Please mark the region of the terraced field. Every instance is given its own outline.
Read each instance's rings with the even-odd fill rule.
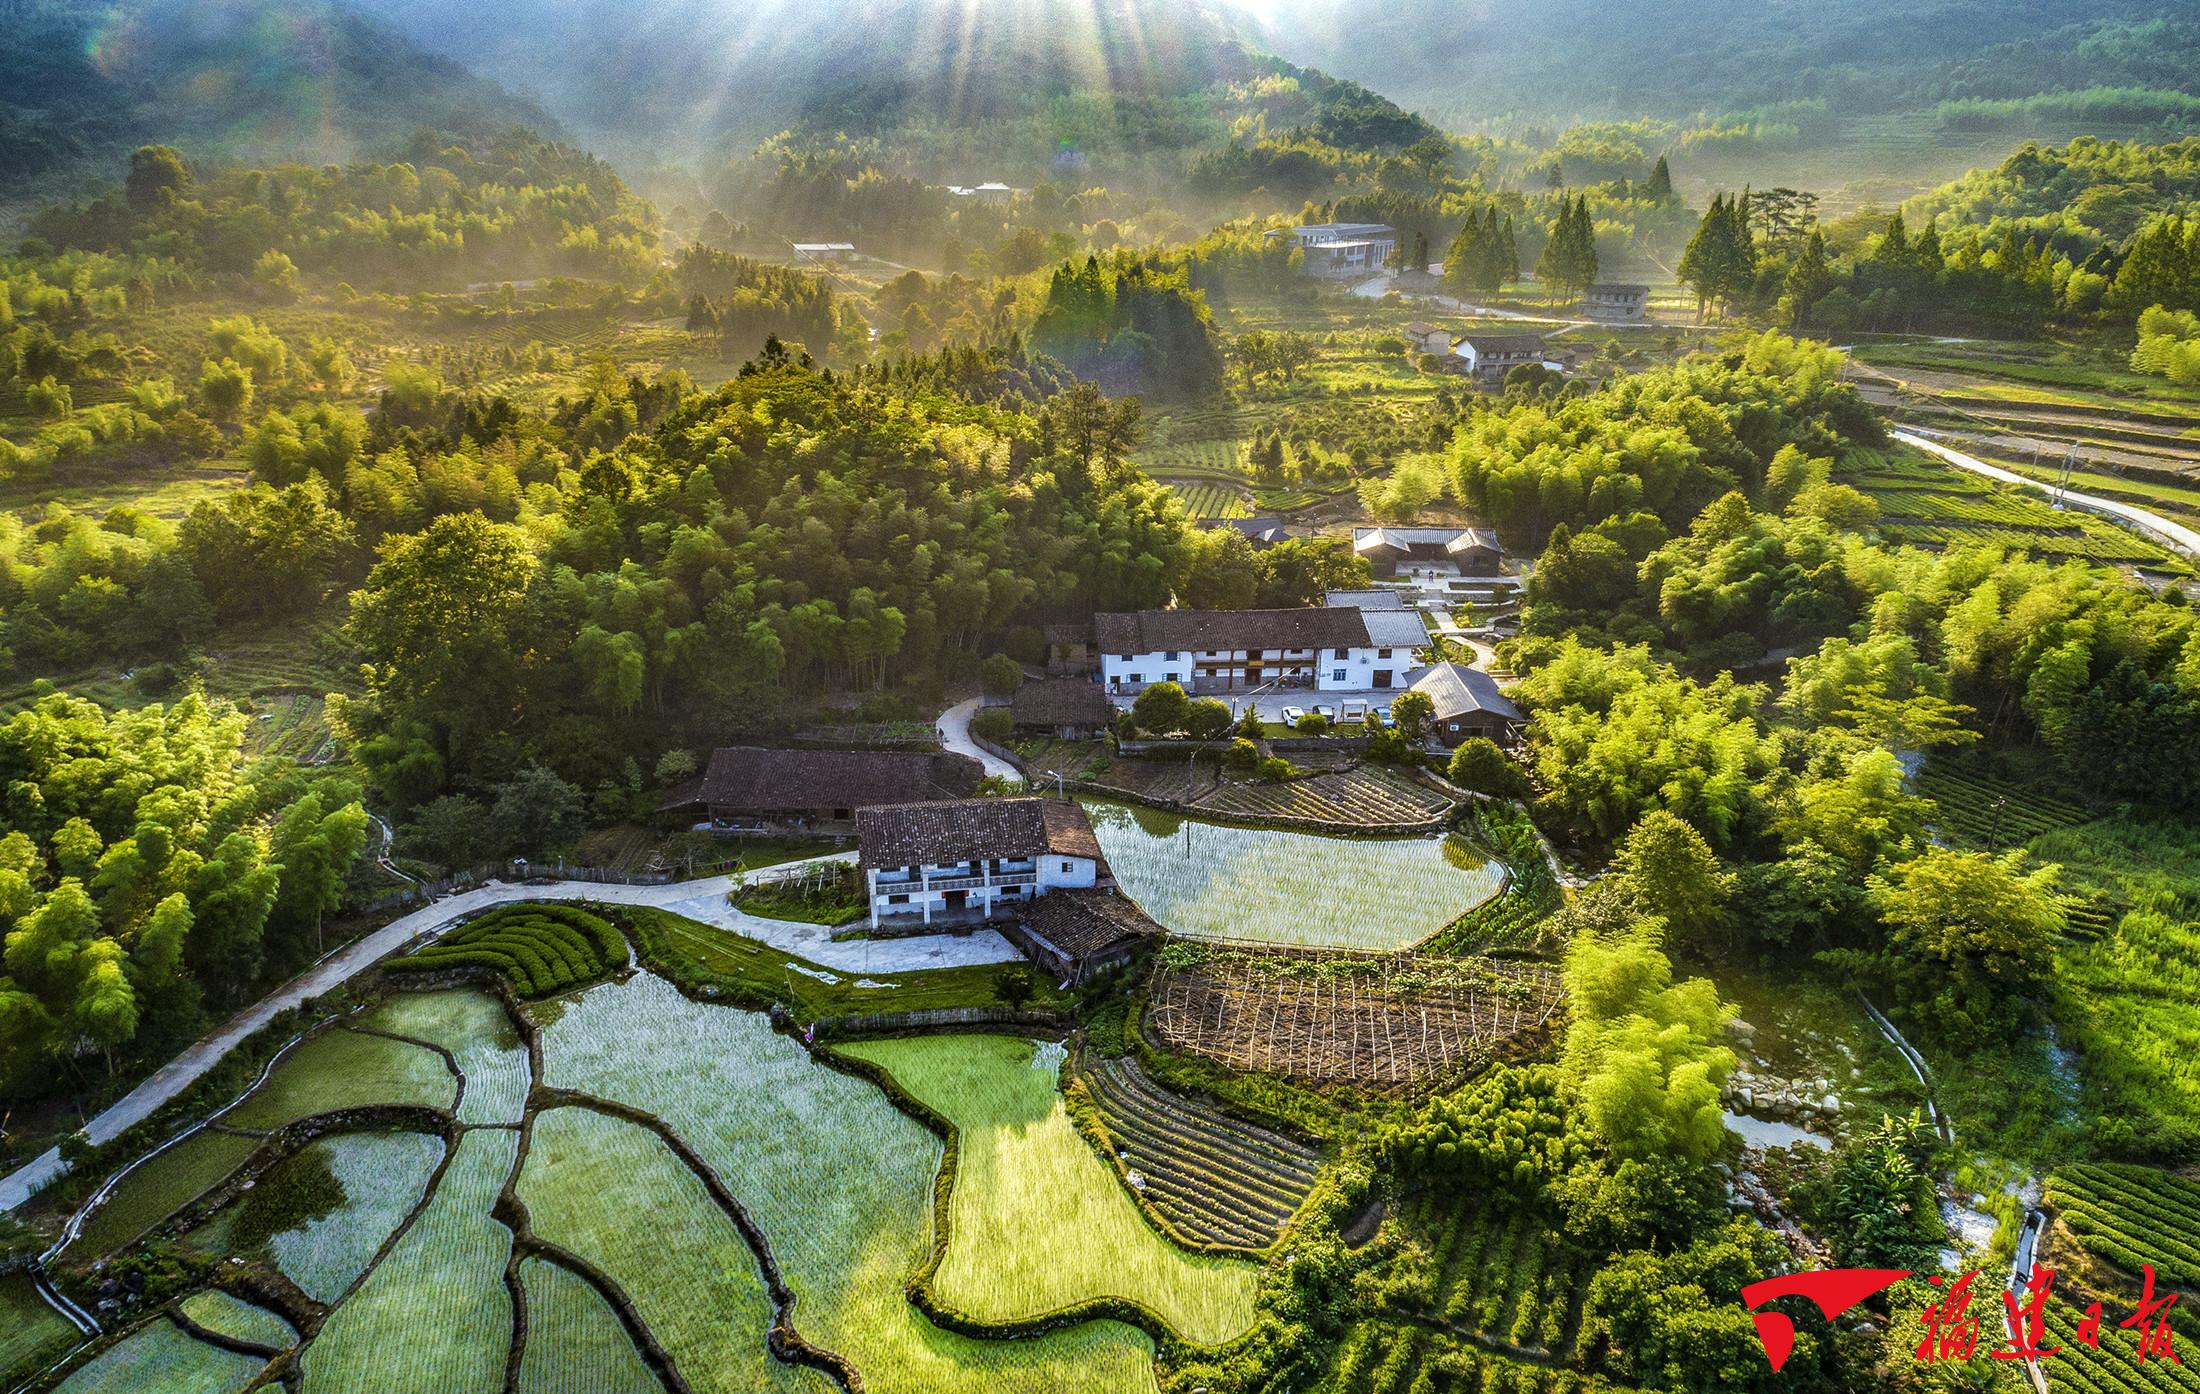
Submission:
[[[0,1276],[0,1382],[4,1382],[8,1371],[21,1369],[27,1372],[57,1358],[77,1341],[75,1329],[38,1296],[28,1276],[18,1273]]]
[[[1339,1344],[1331,1367],[1311,1389],[1313,1394],[1414,1394],[1434,1390],[1484,1390],[1518,1394],[1572,1394],[1593,1390],[1619,1394],[1623,1387],[1599,1378],[1594,1382],[1573,1370],[1548,1368],[1495,1353],[1454,1335],[1403,1322],[1368,1320],[1355,1325]]]
[[[1879,534],[1891,543],[1937,550],[1979,544],[1994,545],[2052,560],[2075,559],[2106,565],[2123,564],[2183,572],[2187,566],[2151,542],[2094,514],[2056,509],[2035,495],[1906,454],[1861,450],[1844,455],[1835,472],[1835,480],[1857,487],[1880,506]]]
[[[1200,477],[1164,475],[1157,477],[1158,481],[1169,486],[1178,494],[1190,516],[1196,519],[1229,519],[1251,516],[1251,511],[1244,489],[1233,482]]]
[[[1972,771],[1945,761],[1929,761],[1915,777],[1915,790],[1936,802],[1939,810],[1932,827],[1952,842],[1983,847],[1993,842],[2005,849],[2036,836],[2087,821],[2094,815],[2084,807],[1993,776]]]
[[[373,1104],[410,1104],[432,1108],[451,1108],[456,1101],[457,1081],[442,1057],[425,1047],[337,1027],[307,1038],[287,1052],[265,1082],[219,1119],[224,1127],[252,1131],[270,1131],[307,1116]]]
[[[439,1046],[453,1053],[464,1081],[457,1114],[463,1123],[520,1123],[530,1082],[525,1045],[497,999],[472,990],[398,994],[359,1019],[359,1025]]]
[[[1321,1165],[1320,1153],[1288,1138],[1233,1119],[1210,1106],[1171,1092],[1152,1081],[1133,1058],[1092,1060],[1079,1078],[1096,1106],[1124,1164],[1141,1179],[1141,1195],[1175,1230],[1199,1242],[1253,1249],[1272,1245],[1311,1191]]]
[[[620,1287],[697,1394],[747,1394],[751,1391],[795,1391],[804,1387],[803,1371],[772,1359],[765,1345],[774,1314],[763,1278],[740,1233],[700,1180],[659,1139],[638,1125],[584,1108],[560,1108],[537,1115],[519,1191],[535,1234],[598,1267]]]
[[[191,1295],[177,1306],[181,1316],[197,1326],[231,1341],[279,1352],[296,1344],[297,1332],[286,1320],[269,1310],[218,1289],[209,1289]]]
[[[318,1139],[261,1175],[253,1188],[188,1237],[189,1244],[205,1252],[265,1259],[315,1300],[333,1304],[359,1279],[381,1245],[419,1203],[445,1152],[441,1139],[429,1135],[397,1132],[336,1135]]]
[[[517,1160],[519,1136],[509,1130],[476,1130],[463,1134],[430,1201],[358,1287],[333,1313],[301,1357],[304,1394],[346,1394],[370,1387],[382,1394],[501,1394],[513,1319],[511,1300],[502,1278],[512,1243],[512,1233],[490,1215],[495,1199]]]
[[[2143,1166],[2109,1163],[2088,1163],[2062,1167],[2050,1177],[2046,1197],[2076,1241],[2090,1253],[2134,1277],[2151,1263],[2163,1284],[2186,1289],[2200,1288],[2200,1181]]]
[[[2138,1331],[2118,1329],[2115,1323],[2131,1313],[2130,1302],[2106,1302],[2098,1351],[2077,1340],[2076,1328],[2084,1306],[2070,1300],[2053,1300],[2047,1308],[2047,1346],[2059,1347],[2059,1354],[2042,1364],[2053,1389],[2079,1394],[2200,1394],[2200,1363],[2173,1363],[2158,1356],[2141,1363],[2136,1359]],[[2169,1314],[2175,1317],[2190,1310],[2193,1296],[2188,1293]]]
[[[528,1334],[513,1394],[662,1394],[663,1386],[640,1355],[614,1310],[586,1280],[551,1262],[532,1257],[521,1261],[520,1272],[529,1318]]]
[[[131,1242],[224,1180],[249,1157],[257,1143],[255,1138],[210,1129],[193,1134],[135,1167],[109,1198],[94,1209],[63,1256],[70,1262],[89,1261],[110,1253]]]
[[[1213,1345],[1239,1335],[1252,1324],[1256,1266],[1239,1260],[1188,1253],[1157,1234],[1076,1130],[1056,1089],[1062,1049],[1008,1036],[959,1035],[858,1042],[843,1052],[884,1066],[904,1089],[954,1122],[960,1137],[947,1252],[934,1281],[942,1300],[989,1322],[1025,1320],[1066,1308],[1092,1296],[1111,1295],[1151,1311],[1190,1341]]]
[[[244,1389],[265,1365],[263,1358],[227,1350],[193,1336],[162,1316],[115,1343],[75,1371],[57,1387],[57,1394],[233,1394]]]

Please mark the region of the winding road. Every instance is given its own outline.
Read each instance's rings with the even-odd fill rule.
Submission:
[[[2200,560],[2200,532],[2141,507],[2111,499],[2071,490],[2061,490],[1924,437],[1915,430],[1896,430],[1891,433],[1894,439],[1927,452],[1959,468],[1998,481],[2020,485],[2056,498],[2064,505],[2111,517],[2131,526],[2154,541],[2191,560]]]
[[[748,916],[726,902],[734,877],[717,876],[660,885],[629,885],[566,881],[526,885],[495,882],[432,902],[334,952],[176,1057],[88,1122],[83,1130],[95,1144],[110,1141],[151,1115],[203,1076],[229,1051],[271,1021],[277,1013],[330,992],[414,940],[444,931],[464,918],[497,905],[533,901],[590,901],[658,907],[757,940],[830,970],[857,975],[1007,962],[1020,956],[995,930],[835,944],[827,927]],[[0,1180],[0,1215],[13,1210],[67,1171],[56,1149],[52,1148]],[[814,862],[851,860],[854,852],[810,859]]]
[[[943,746],[946,750],[979,760],[986,775],[995,776],[1014,784],[1023,783],[1021,772],[1012,764],[987,752],[976,743],[970,732],[970,723],[983,704],[981,698],[973,697],[947,709],[939,718],[938,727]]]

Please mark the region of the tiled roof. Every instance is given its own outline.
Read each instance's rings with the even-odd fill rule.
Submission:
[[[1430,643],[1425,621],[1418,611],[1375,610],[1364,612],[1363,617],[1371,643],[1381,648],[1412,649],[1423,647]]]
[[[1366,627],[1358,609],[1303,607],[1260,610],[1209,611],[1175,609],[1099,614],[1094,619],[1102,653],[1122,655],[1175,651],[1215,651],[1362,647],[1368,643]]]
[[[1406,550],[1415,547],[1441,546],[1451,553],[1479,549],[1502,553],[1502,548],[1495,531],[1483,528],[1396,527],[1362,527],[1354,529],[1354,547],[1357,554],[1386,549]]]
[[[1050,726],[1077,724],[1103,725],[1113,718],[1113,707],[1097,684],[1081,678],[1061,678],[1027,683],[1016,692],[1011,705],[1012,717],[1017,725]]]
[[[1092,628],[1089,622],[1051,624],[1044,626],[1042,631],[1045,641],[1050,644],[1068,646],[1088,644],[1092,638]]]
[[[1036,898],[1020,917],[1025,928],[1074,959],[1085,959],[1131,941],[1162,934],[1164,930],[1129,900],[1109,890],[1057,890]]]
[[[1460,347],[1471,345],[1477,355],[1540,355],[1545,351],[1542,336],[1529,334],[1495,335],[1467,334],[1460,341]]]
[[[1325,593],[1324,604],[1334,608],[1349,608],[1363,610],[1391,611],[1407,609],[1404,593],[1393,589],[1370,589],[1366,590],[1330,590]]]
[[[1039,798],[973,799],[864,808],[856,817],[861,864],[866,867],[897,867],[921,864],[949,864],[980,857],[1027,857],[1050,854],[1101,860],[1099,846],[1083,808],[1072,801]]]
[[[803,812],[965,797],[974,792],[984,771],[978,761],[959,754],[928,752],[731,747],[714,750],[703,775],[669,791],[661,807],[671,810],[698,804],[762,814]]]
[[[1487,672],[1456,663],[1447,662],[1430,667],[1413,683],[1412,690],[1425,693],[1432,699],[1435,720],[1442,721],[1475,712],[1484,712],[1515,722],[1525,719],[1518,707],[1502,694],[1495,680]]]

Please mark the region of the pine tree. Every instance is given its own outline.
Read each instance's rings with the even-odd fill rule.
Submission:
[[[1794,264],[1790,268],[1784,283],[1787,318],[1791,329],[1799,331],[1804,327],[1810,308],[1828,293],[1832,280],[1823,234],[1814,228],[1807,236]]]
[[[1703,319],[1710,304],[1718,296],[1722,282],[1720,265],[1722,256],[1721,247],[1730,235],[1727,196],[1717,193],[1684,251],[1677,268],[1678,277],[1698,293],[1698,322]]]
[[[1644,195],[1650,200],[1661,205],[1674,202],[1674,195],[1671,174],[1666,157],[1661,155],[1657,160],[1650,175]]]

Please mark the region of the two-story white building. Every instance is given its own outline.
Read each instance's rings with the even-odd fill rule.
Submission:
[[[1266,234],[1267,238],[1290,237],[1302,250],[1302,268],[1306,274],[1329,277],[1362,276],[1381,271],[1398,245],[1399,233],[1389,225],[1354,223],[1299,225],[1288,230],[1276,229]]]
[[[1192,694],[1225,693],[1266,686],[1339,691],[1378,691],[1406,687],[1426,630],[1417,639],[1382,620],[1372,629],[1369,615],[1357,607],[1327,606],[1264,610],[1210,611],[1178,609],[1096,614],[1094,624],[1103,687],[1110,693],[1134,693],[1157,682],[1174,682]]]
[[[1022,907],[1054,890],[1113,886],[1113,881],[1083,807],[1071,801],[1037,798],[938,801],[864,808],[856,816],[860,866],[865,878],[872,930],[974,922],[1016,916]]]

